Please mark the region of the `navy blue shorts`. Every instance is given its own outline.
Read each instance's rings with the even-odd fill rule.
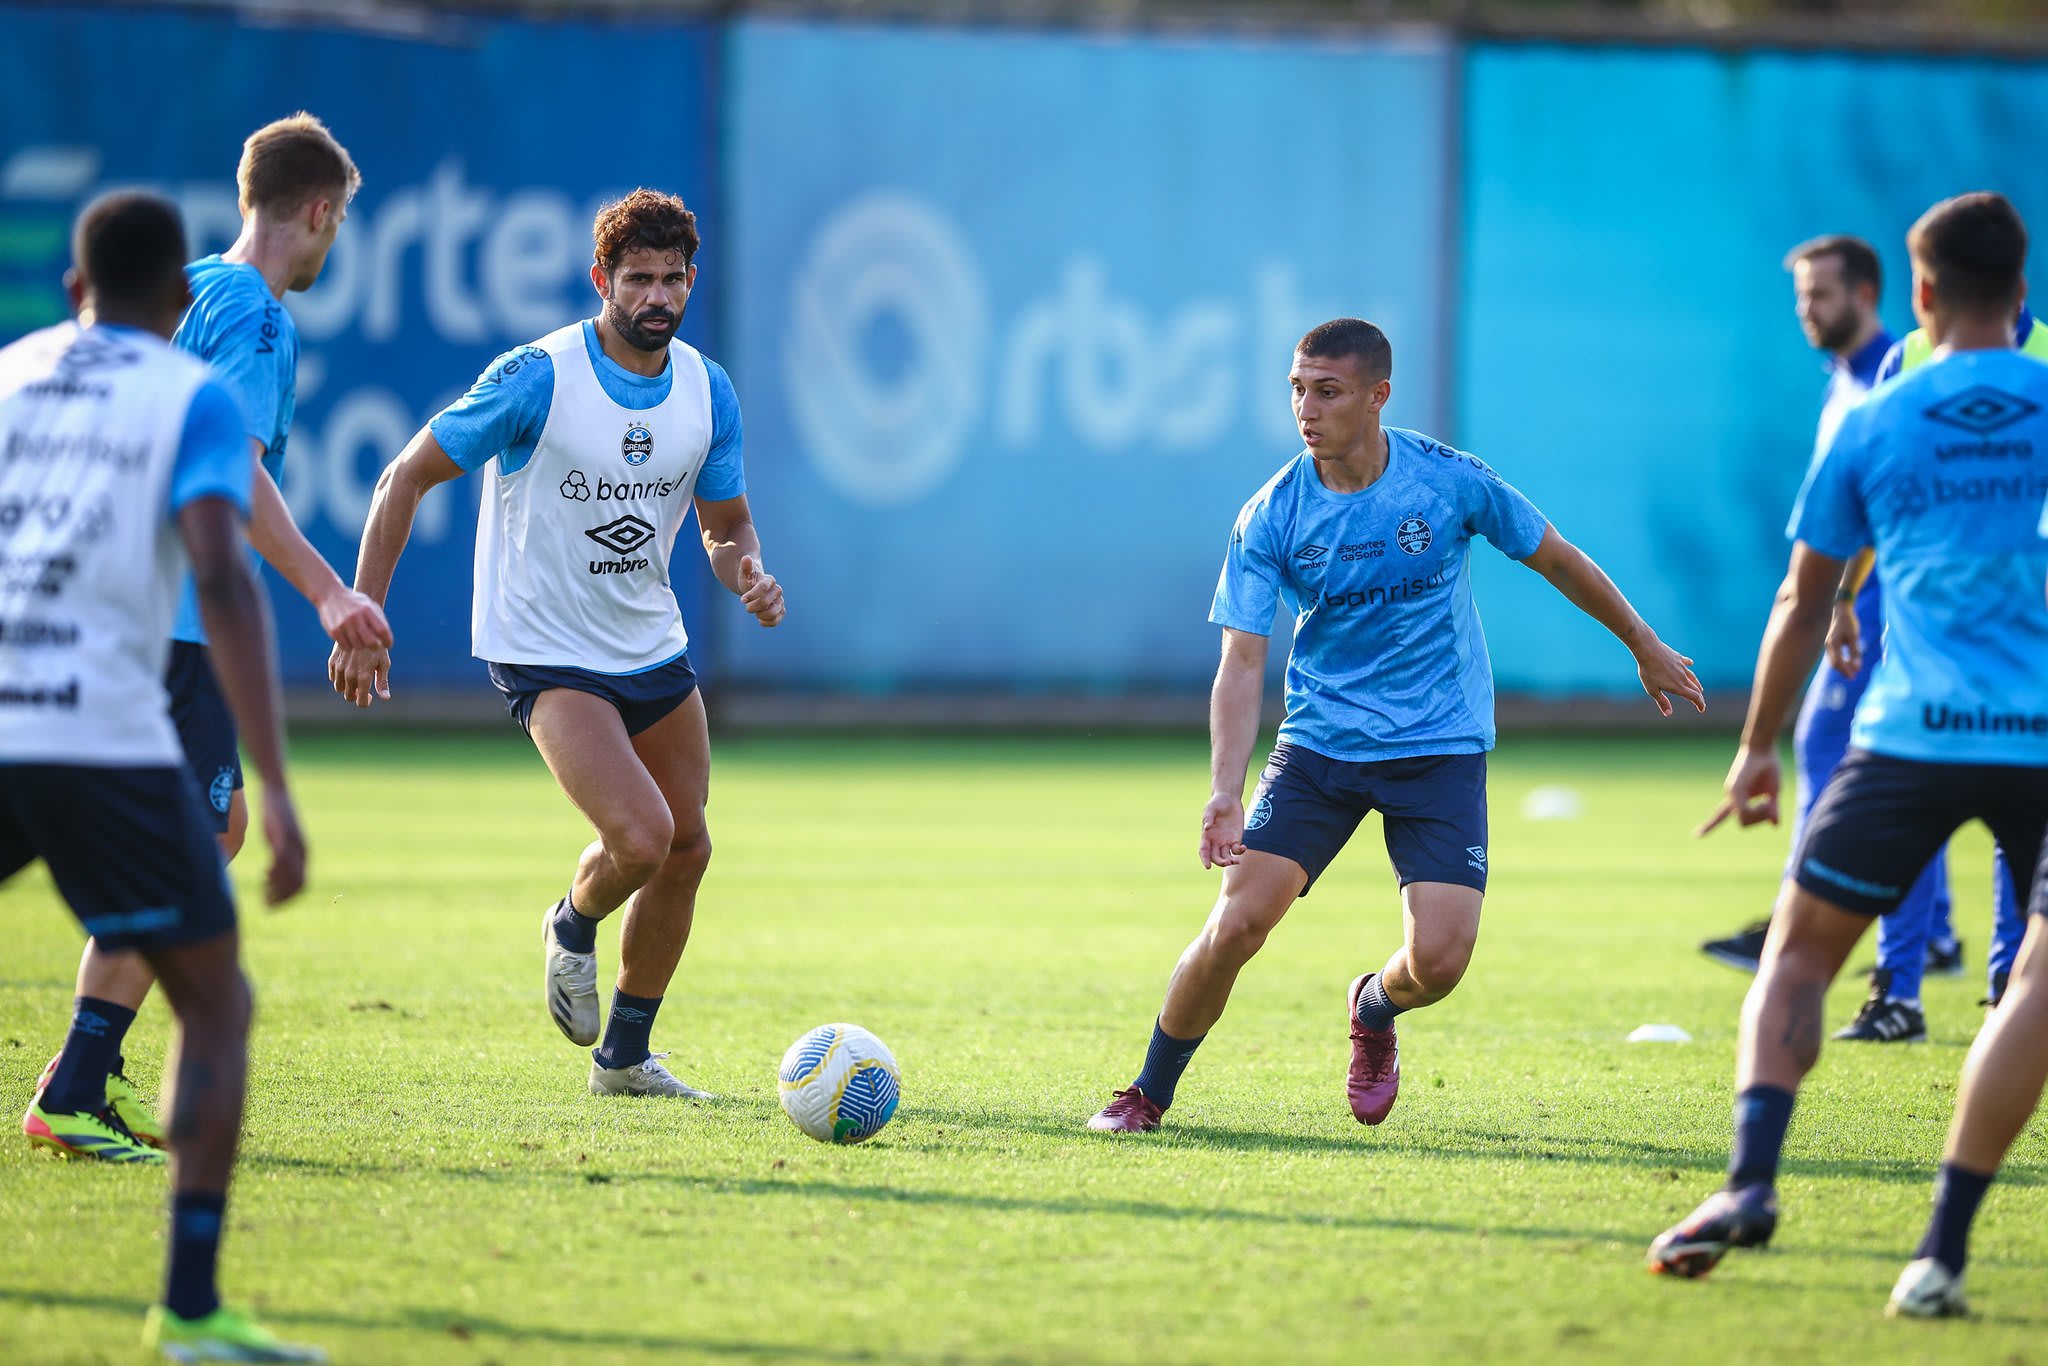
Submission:
[[[563,666],[515,665],[486,662],[490,680],[504,697],[511,716],[530,734],[531,711],[540,693],[554,689],[567,689],[594,695],[610,703],[618,711],[629,736],[638,734],[657,724],[688,699],[697,687],[696,675],[685,654],[668,662],[638,673],[616,675]]]
[[[208,647],[190,642],[173,640],[165,677],[171,717],[192,775],[204,800],[215,835],[227,832],[233,793],[245,787],[234,720],[212,669]]]
[[[1414,882],[1443,882],[1485,890],[1487,875],[1486,755],[1480,754],[1435,755],[1370,762],[1339,761],[1292,743],[1277,744],[1263,772],[1246,817],[1245,847],[1282,856],[1299,863],[1309,875],[1300,895],[1305,896],[1369,811],[1381,812],[1386,847],[1402,888]]]
[[[237,920],[223,860],[203,801],[187,770],[180,767],[97,767],[37,764],[0,766],[0,882],[40,856],[81,925],[106,949],[150,952],[203,941],[233,930]]]
[[[1806,892],[1853,912],[1879,917],[1895,909],[1928,862],[1962,825],[1975,818],[1987,824],[2013,868],[2034,868],[2042,855],[2044,828],[2048,828],[2048,767],[1941,763],[1905,759],[1851,748],[1830,778],[1810,814],[1794,860],[1794,880]],[[2033,910],[2048,915],[2048,892],[2037,878]]]

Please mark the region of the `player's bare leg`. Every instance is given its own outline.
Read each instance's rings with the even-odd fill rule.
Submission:
[[[711,844],[705,818],[710,764],[708,730],[701,694],[695,692],[661,721],[631,739],[633,749],[657,787],[669,814],[671,835],[666,855],[657,870],[629,899],[623,924],[617,989],[635,996],[663,996],[687,943],[693,923],[696,895],[710,860]]]
[[[544,916],[546,1000],[553,1020],[572,1042],[586,1046],[597,1042],[601,1023],[593,924],[611,914],[658,871],[667,857],[674,830],[665,799],[634,750],[618,711],[606,700],[571,689],[551,689],[536,697],[529,720],[529,734],[565,794],[593,825],[598,836],[581,854],[568,898],[551,906]],[[559,917],[571,917],[581,936],[564,946]]]
[[[1798,1086],[1817,1061],[1822,1042],[1825,994],[1853,949],[1871,926],[1871,917],[1848,911],[1786,880],[1774,911],[1757,977],[1745,999],[1738,1050],[1735,1136],[1726,1186],[1653,1242],[1648,1261],[1652,1271],[1690,1277],[1705,1276],[1732,1247],[1759,1247],[1769,1242],[1777,1221],[1775,1177]]]
[[[1089,1121],[1089,1128],[1114,1133],[1157,1129],[1161,1115],[1172,1102],[1179,1078],[1205,1035],[1222,1015],[1238,973],[1257,952],[1306,886],[1307,873],[1295,860],[1263,851],[1247,850],[1225,866],[1221,893],[1205,925],[1181,956],[1172,973],[1142,1069],[1129,1088],[1116,1092],[1110,1104]]]
[[[1462,979],[1475,949],[1483,902],[1483,891],[1460,884],[1418,881],[1403,887],[1404,941],[1380,972],[1361,975],[1352,982],[1346,999],[1352,1052],[1346,1078],[1347,1099],[1355,1119],[1370,1126],[1384,1121],[1398,1097],[1400,1075],[1396,1015],[1446,998]]]
[[[1958,1102],[1935,1189],[1935,1203],[1927,1231],[1892,1293],[1888,1312],[1916,1317],[1950,1316],[1968,1311],[1962,1288],[1971,1225],[1982,1199],[2010,1147],[2033,1115],[2048,1079],[2048,941],[2048,916],[2032,915],[2006,993],[1973,1044],[1962,1073]]]
[[[1222,889],[1207,922],[1179,959],[1169,981],[1158,1021],[1165,1032],[1177,1038],[1199,1039],[1221,1018],[1237,975],[1257,952],[1299,896],[1308,878],[1303,867],[1290,858],[1250,849],[1224,869]]]
[[[165,1135],[160,1123],[126,1075],[122,1055],[125,1035],[155,981],[155,973],[141,953],[127,950],[107,951],[94,939],[88,939],[76,975],[74,1016],[65,1040],[38,1080],[30,1106],[67,1113],[96,1113],[108,1109],[123,1128],[149,1147],[165,1147]],[[218,838],[224,861],[232,861],[244,841],[248,822],[247,805],[243,790],[233,791],[226,830]]]

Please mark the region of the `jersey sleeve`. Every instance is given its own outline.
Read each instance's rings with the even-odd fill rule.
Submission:
[[[1478,457],[1460,452],[1459,461],[1463,484],[1465,522],[1468,533],[1483,536],[1508,557],[1519,562],[1534,554],[1550,524],[1530,500]]]
[[[729,378],[723,368],[706,357],[703,361],[709,382],[712,423],[712,438],[709,453],[696,483],[695,496],[708,501],[719,501],[739,497],[746,492],[743,455],[743,427],[739,403]]]
[[[514,473],[530,455],[545,428],[553,393],[553,360],[547,353],[529,344],[498,356],[463,396],[429,421],[429,430],[452,461],[465,472],[474,471],[499,455],[507,455],[505,473]]]
[[[293,349],[281,344],[277,327],[268,319],[266,309],[252,303],[228,306],[230,311],[221,318],[216,341],[203,357],[236,407],[241,431],[268,452],[277,434],[280,413],[295,387]]]
[[[1899,375],[1904,367],[1905,341],[1902,339],[1893,343],[1883,356],[1872,383],[1873,388]]]
[[[221,383],[210,379],[198,387],[187,410],[171,474],[169,511],[173,516],[190,503],[209,496],[229,498],[246,519],[250,512],[254,465],[238,404]]]
[[[1843,419],[1830,446],[1815,457],[1799,493],[1786,533],[1830,558],[1848,559],[1872,542],[1865,504],[1855,476],[1867,441],[1868,419],[1872,404],[1865,403],[1853,409]]]
[[[1262,636],[1270,636],[1279,601],[1282,576],[1278,560],[1272,552],[1270,517],[1263,497],[1242,509],[1231,534],[1209,617],[1211,624]]]

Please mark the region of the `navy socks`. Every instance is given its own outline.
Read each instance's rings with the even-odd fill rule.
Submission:
[[[1757,1085],[1738,1094],[1735,1109],[1735,1127],[1727,1187],[1730,1191],[1739,1191],[1752,1186],[1774,1184],[1784,1139],[1794,1107],[1794,1094],[1776,1087]]]
[[[46,1111],[66,1113],[92,1113],[105,1107],[105,1078],[122,1067],[121,1046],[137,1012],[112,1002],[80,996],[75,999],[73,1020],[42,1103]]]
[[[612,1069],[636,1066],[651,1055],[649,1041],[654,1020],[662,1001],[662,997],[642,998],[615,990],[605,1033],[600,1047],[593,1051],[593,1057],[601,1067]]]
[[[1914,1254],[1915,1259],[1931,1257],[1939,1261],[1953,1274],[1961,1274],[1965,1268],[1969,1231],[1977,1210],[1995,1175],[1975,1173],[1945,1162],[1940,1168],[1935,1187],[1935,1204],[1929,1226]]]
[[[1366,981],[1360,991],[1357,1004],[1356,1019],[1358,1024],[1370,1030],[1383,1031],[1392,1026],[1395,1018],[1406,1009],[1396,1005],[1384,990],[1381,974],[1373,973]]]
[[[189,1321],[211,1314],[220,1304],[216,1286],[216,1272],[226,1199],[224,1193],[176,1193],[171,1202],[170,1252],[164,1302],[169,1311]]]
[[[596,931],[600,921],[586,916],[575,910],[570,896],[566,896],[557,904],[552,921],[553,934],[563,949],[574,953],[585,954],[594,952]]]
[[[1171,1107],[1178,1082],[1205,1036],[1199,1036],[1193,1039],[1177,1039],[1165,1033],[1156,1020],[1143,1068],[1133,1084],[1149,1099],[1164,1109]]]

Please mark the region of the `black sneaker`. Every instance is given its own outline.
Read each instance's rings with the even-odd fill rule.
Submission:
[[[1978,1001],[1979,1005],[1988,1008],[1997,1008],[2009,984],[2010,973],[2006,971],[1997,971],[1990,975],[1988,996]]]
[[[1924,971],[1927,976],[1960,977],[1964,970],[1962,942],[1958,937],[1945,949],[1930,940],[1926,950]]]
[[[1701,950],[1712,959],[1736,970],[1753,973],[1758,969],[1769,926],[1769,920],[1756,922],[1725,938],[1706,941],[1701,945]]]
[[[1873,974],[1870,992],[1851,1024],[1831,1036],[1837,1040],[1889,1043],[1925,1041],[1927,1036],[1924,1015],[1919,1006],[1891,999],[1888,995],[1891,974],[1883,969]]]

